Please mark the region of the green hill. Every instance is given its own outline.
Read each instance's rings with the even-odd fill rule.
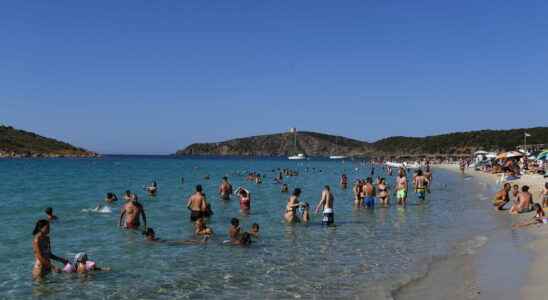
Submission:
[[[9,126],[0,126],[0,157],[95,157],[97,154],[54,139],[44,137],[31,132],[16,129]]]

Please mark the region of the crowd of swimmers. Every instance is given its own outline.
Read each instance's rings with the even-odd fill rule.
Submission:
[[[196,185],[194,191],[187,201],[187,208],[189,212],[189,218],[193,225],[193,233],[196,238],[188,240],[167,240],[159,238],[153,228],[148,226],[146,214],[144,207],[139,200],[137,194],[128,190],[122,196],[124,203],[121,209],[118,224],[121,228],[131,230],[139,230],[143,228],[144,239],[148,242],[172,244],[206,244],[215,233],[207,224],[209,219],[214,215],[212,208],[201,185]],[[86,253],[80,253],[71,261],[53,254],[51,248],[49,237],[50,223],[58,219],[49,206],[45,211],[48,219],[39,220],[33,233],[33,247],[36,260],[33,274],[34,278],[40,278],[51,271],[60,272],[74,272],[83,273],[111,269],[98,267],[96,263],[88,259]],[[352,191],[354,192],[354,205],[358,208],[374,208],[377,201],[383,206],[390,206],[391,189],[385,178],[378,176],[374,183],[372,177],[355,181]],[[310,223],[310,203],[299,201],[302,192],[300,188],[294,188],[290,194],[282,218],[288,223]],[[248,189],[241,187],[234,189],[227,176],[221,179],[218,189],[218,194],[220,201],[230,201],[233,195],[238,199],[241,214],[250,215],[252,204],[252,194]],[[231,218],[228,233],[228,239],[223,241],[223,244],[246,246],[259,237],[260,225],[254,222],[249,230],[242,229],[238,218]],[[334,202],[335,198],[329,185],[325,185],[322,189],[320,199],[314,207],[314,212],[321,215],[321,224],[331,227],[335,227]],[[424,199],[430,191],[429,187],[432,181],[432,173],[428,164],[425,171],[417,170],[412,179],[413,187],[419,199]],[[408,170],[401,168],[395,181],[394,194],[399,205],[405,206],[407,202],[408,179],[407,174]],[[273,183],[281,184],[281,193],[289,193],[289,186],[283,181],[284,177],[300,176],[297,171],[289,169],[278,169],[272,171],[278,173]],[[248,180],[259,184],[265,176],[254,172],[249,172],[244,176]],[[158,192],[158,185],[155,181],[142,189],[151,196],[156,196]],[[119,201],[117,195],[109,191],[104,200],[109,205]],[[348,185],[348,178],[344,173],[339,180],[341,188],[346,189]],[[54,260],[63,264],[64,268],[57,268],[50,262]],[[307,168],[306,172],[322,172],[313,168]],[[386,174],[391,174],[393,170],[385,169]],[[374,165],[370,174],[374,175]],[[184,183],[183,177],[180,183]]]

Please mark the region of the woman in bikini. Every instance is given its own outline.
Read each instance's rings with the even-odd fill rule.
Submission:
[[[299,222],[300,221],[297,215],[297,209],[300,205],[299,201],[299,197],[301,193],[301,190],[297,187],[293,192],[289,199],[287,204],[285,213],[284,215],[284,219],[289,223]]]
[[[66,259],[56,256],[51,252],[51,246],[49,236],[49,221],[45,220],[39,220],[36,224],[35,228],[33,232],[33,248],[35,259],[35,264],[32,273],[33,278],[36,279],[42,278],[53,270],[55,272],[61,272],[61,270],[52,264],[50,260],[55,260],[65,264],[68,262]]]
[[[389,206],[389,195],[388,186],[386,185],[385,178],[381,178],[379,183],[377,186],[378,197],[382,206]]]

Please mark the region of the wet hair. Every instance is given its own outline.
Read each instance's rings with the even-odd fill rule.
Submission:
[[[236,227],[239,226],[239,219],[235,218],[232,218],[230,222],[232,226]]]
[[[109,198],[113,198],[114,196],[115,195],[111,192],[109,192],[105,195]]]
[[[48,208],[45,208],[44,212],[48,215],[51,215],[53,213],[53,209],[50,207],[46,207]]]
[[[125,193],[125,195],[130,196],[131,196],[131,191],[130,190],[126,190]]]
[[[224,180],[228,180],[227,176],[223,176],[222,179]]]
[[[260,227],[258,223],[253,223],[252,226],[252,228],[256,228],[257,231],[259,231]]]
[[[248,195],[248,193],[243,189],[240,190],[240,195],[244,197],[247,197]]]
[[[143,232],[143,235],[148,236],[146,237],[151,236],[155,236],[155,232],[154,232],[153,228],[149,228],[151,227],[147,228],[147,230]]]
[[[522,192],[528,192],[529,188],[529,186],[525,185],[523,186],[522,187]]]
[[[198,186],[197,184],[195,188],[196,190],[196,191],[201,193],[203,190],[202,185],[198,184]]]
[[[417,172],[417,173],[418,176],[422,176],[423,174],[423,172],[420,168]]]
[[[325,185],[324,188],[329,191],[330,191],[330,186],[329,185]]]
[[[241,237],[240,240],[240,245],[247,245],[251,244],[252,240],[251,241],[251,236],[248,232],[244,232]]]
[[[49,221],[44,219],[38,220],[33,231],[33,236],[40,232],[40,230],[44,227],[49,225]]]
[[[300,188],[295,188],[292,194],[294,195],[292,196],[299,196],[301,193],[302,192]]]

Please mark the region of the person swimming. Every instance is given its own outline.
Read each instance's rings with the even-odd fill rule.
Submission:
[[[104,268],[98,267],[95,261],[88,260],[87,253],[82,252],[75,255],[74,263],[66,263],[64,267],[63,271],[69,273],[88,273],[94,271],[110,271],[110,268]]]
[[[111,204],[114,202],[118,201],[118,199],[116,195],[117,194],[111,193],[113,192],[109,192],[106,194],[105,201],[106,203]]]
[[[145,191],[147,191],[150,197],[151,196],[156,196],[158,189],[157,182],[155,181],[153,181],[150,186],[146,187],[145,186]]]
[[[288,185],[284,183],[281,188],[281,193],[288,193],[289,191]]]
[[[260,228],[259,224],[255,223],[253,223],[250,232],[249,230],[249,234],[253,237],[258,239],[259,237],[259,232]]]
[[[38,279],[43,277],[52,271],[59,273],[62,270],[52,264],[50,260],[54,260],[66,264],[69,260],[57,256],[52,253],[49,235],[50,231],[50,221],[43,219],[37,222],[33,231],[33,240],[32,244],[35,258],[35,262],[32,273],[33,279]]]

